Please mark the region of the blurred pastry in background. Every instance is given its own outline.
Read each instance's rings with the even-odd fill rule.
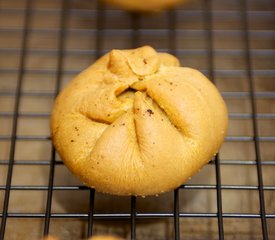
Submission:
[[[138,0],[104,0],[105,3],[108,3],[128,11],[145,12],[159,12],[159,11],[167,9],[172,8],[180,4],[189,1],[187,0],[148,0],[144,1]]]

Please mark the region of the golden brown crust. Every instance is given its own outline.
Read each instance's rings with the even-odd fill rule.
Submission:
[[[104,56],[69,83],[67,87],[61,92],[56,100],[51,117],[51,126],[53,141],[56,148],[67,167],[87,185],[93,187],[98,191],[118,195],[151,195],[166,192],[179,186],[194,174],[216,154],[222,143],[227,130],[227,110],[224,102],[214,85],[199,71],[189,68],[179,67],[178,59],[168,54],[158,54],[150,47],[146,46],[141,48],[130,50],[114,50]]]
[[[144,1],[138,0],[102,0],[105,2],[121,8],[125,10],[133,11],[146,12],[157,12],[162,10],[171,8],[180,4],[187,1],[188,0],[148,0]]]

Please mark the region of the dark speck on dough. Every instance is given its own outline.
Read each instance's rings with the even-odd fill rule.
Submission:
[[[76,126],[75,129],[76,131],[80,131],[79,130]]]
[[[122,123],[121,126],[125,126],[125,123]]]
[[[71,142],[74,142],[74,140],[71,140]]]
[[[108,118],[110,115],[111,114],[107,114]]]
[[[170,85],[173,85],[172,81],[171,83],[170,81]]]
[[[164,121],[163,117],[161,120],[162,121]]]
[[[147,59],[145,59],[143,60],[144,64],[147,64],[147,62],[148,64]]]
[[[148,112],[149,116],[153,115],[154,113],[151,109],[147,109],[147,114]]]
[[[99,162],[96,163],[99,164]]]

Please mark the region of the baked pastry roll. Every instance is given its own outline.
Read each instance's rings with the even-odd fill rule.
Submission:
[[[224,139],[227,129],[227,111],[225,103],[215,86],[200,72],[192,68],[180,67],[179,62],[174,56],[164,53],[157,53],[152,47],[146,46],[137,49],[125,50],[112,50],[81,73],[64,88],[55,101],[51,116],[51,128],[53,144],[67,167],[87,185],[101,192],[119,195],[135,195],[140,196],[153,195],[169,191],[178,187],[202,168],[218,151]]]

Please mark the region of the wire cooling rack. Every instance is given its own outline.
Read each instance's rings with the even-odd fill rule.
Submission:
[[[270,0],[202,0],[192,1],[187,5],[155,15],[131,14],[91,0],[1,0],[0,5],[0,180],[0,196],[1,220],[0,239],[38,239],[49,233],[67,239],[82,239],[97,233],[111,233],[133,239],[275,239],[275,105],[275,2]],[[142,198],[121,198],[103,195],[82,185],[66,169],[51,145],[48,122],[53,101],[60,89],[75,75],[104,53],[114,48],[130,48],[145,45],[151,45],[159,50],[177,55],[183,65],[200,69],[216,84],[226,101],[229,111],[230,124],[228,136],[219,154],[190,181],[173,192],[156,197]]]

